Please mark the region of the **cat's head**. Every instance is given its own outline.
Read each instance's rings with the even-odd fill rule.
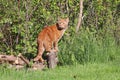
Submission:
[[[57,22],[58,26],[58,28],[62,30],[63,29],[67,29],[68,28],[69,18],[61,19],[60,17]]]

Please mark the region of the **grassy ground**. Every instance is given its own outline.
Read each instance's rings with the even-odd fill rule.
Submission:
[[[120,64],[106,63],[108,64],[103,63],[99,64],[95,63],[87,63],[89,64],[82,65],[66,66],[61,66],[54,69],[47,69],[43,71],[38,71],[22,70],[15,70],[3,68],[0,68],[0,80],[120,80]]]

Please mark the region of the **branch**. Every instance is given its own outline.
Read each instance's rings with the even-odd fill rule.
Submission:
[[[76,31],[77,33],[81,25],[82,18],[83,6],[83,0],[80,0],[80,9],[79,16],[78,23],[76,27]]]
[[[30,13],[28,17],[30,19],[31,18],[34,11],[36,11],[40,3],[36,5]]]
[[[21,52],[18,56],[20,58],[29,66],[30,66],[30,62],[22,56]]]
[[[35,12],[40,4],[39,2],[35,7],[34,5],[34,7],[28,16],[28,7],[29,9],[28,3],[29,5],[28,1],[29,0],[27,0],[25,5],[26,11],[27,9],[26,13],[26,17],[28,21],[29,21],[33,14],[33,12]]]

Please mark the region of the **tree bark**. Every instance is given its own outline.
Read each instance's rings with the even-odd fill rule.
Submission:
[[[47,58],[48,68],[55,68],[57,66],[58,60],[57,53],[48,53]]]
[[[76,27],[76,32],[78,32],[81,25],[82,18],[83,6],[83,0],[80,0],[80,5],[79,3],[80,7],[80,10],[79,14],[78,23]]]
[[[13,55],[0,55],[0,64],[4,63],[15,64],[24,65],[25,62],[19,58]]]

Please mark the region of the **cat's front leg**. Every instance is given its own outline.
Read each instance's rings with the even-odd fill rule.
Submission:
[[[55,42],[54,43],[54,51],[57,52],[59,51],[58,46],[58,41],[57,41]]]

